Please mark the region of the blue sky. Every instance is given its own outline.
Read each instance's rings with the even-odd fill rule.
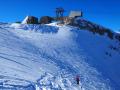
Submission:
[[[116,30],[120,29],[120,1],[118,0],[0,0],[0,22],[12,22],[19,21],[23,20],[26,15],[33,15],[39,17],[46,15],[53,16],[55,16],[55,14],[54,12],[56,7],[62,7],[66,10],[65,15],[68,15],[71,9],[72,10],[82,10],[84,14],[83,18],[88,19],[88,20],[104,26],[110,28],[114,30]]]

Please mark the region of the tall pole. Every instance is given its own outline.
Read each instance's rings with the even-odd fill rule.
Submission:
[[[63,19],[63,17],[64,9],[62,8],[56,8],[56,19],[59,20]]]

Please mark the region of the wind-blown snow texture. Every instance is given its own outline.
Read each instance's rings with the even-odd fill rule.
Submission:
[[[32,25],[18,24],[14,24],[10,25],[6,24],[4,25],[0,25],[0,88],[3,90],[119,90],[120,88],[120,78],[119,80],[120,72],[120,65],[119,67],[120,61],[119,62],[120,56],[120,51],[117,47],[120,47],[119,42],[116,40],[111,40],[106,36],[95,35],[90,32],[77,29],[77,28],[69,26],[63,26],[61,27],[54,24],[46,25]],[[76,85],[76,83],[75,79],[76,75],[80,75],[80,85]],[[117,50],[116,49],[112,49],[109,47],[113,46],[117,48]]]

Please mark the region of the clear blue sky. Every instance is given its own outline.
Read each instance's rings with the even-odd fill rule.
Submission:
[[[112,29],[115,30],[116,30],[120,29],[120,0],[0,0],[0,22],[8,22],[21,21],[27,15],[33,15],[39,17],[43,16],[44,15],[55,16],[55,14],[54,12],[56,7],[62,7],[66,10],[65,15],[68,15],[69,11],[72,10],[82,10],[84,13],[84,18],[96,23]]]

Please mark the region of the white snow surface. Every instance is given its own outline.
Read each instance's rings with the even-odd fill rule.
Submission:
[[[119,80],[120,72],[120,65],[119,67],[120,61],[120,51],[119,49],[115,50],[108,48],[112,45],[118,48],[120,43],[116,40],[111,40],[106,36],[95,35],[88,31],[86,31],[80,30],[74,27],[68,26],[57,26],[56,24],[48,25],[35,25],[19,24],[15,24],[15,23],[11,25],[0,25],[0,90],[119,90],[120,88],[120,78]],[[76,75],[80,75],[80,85],[77,85],[75,79]]]

